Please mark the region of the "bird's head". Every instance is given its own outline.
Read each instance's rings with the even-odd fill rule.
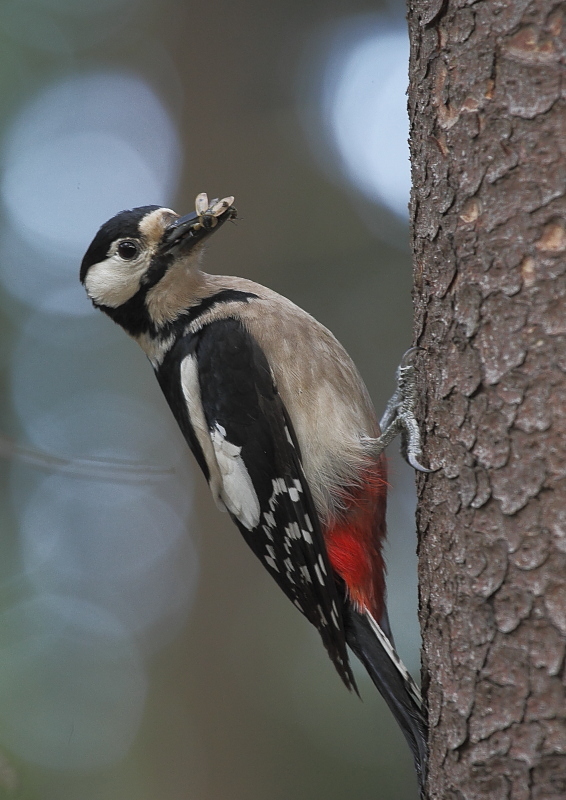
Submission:
[[[93,304],[113,316],[112,311],[136,302],[161,280],[172,266],[180,261],[186,262],[188,268],[198,265],[200,254],[206,241],[212,232],[218,229],[226,220],[233,219],[236,215],[232,196],[209,203],[206,194],[199,194],[196,200],[196,211],[181,217],[171,210],[157,206],[144,206],[120,212],[101,227],[89,247],[81,263],[80,278]]]

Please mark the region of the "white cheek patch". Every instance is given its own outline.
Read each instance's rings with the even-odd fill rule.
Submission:
[[[85,288],[90,299],[97,304],[107,306],[111,308],[117,308],[125,303],[134,296],[140,287],[140,281],[148,266],[146,259],[132,263],[124,261],[116,254],[89,268],[85,280]]]

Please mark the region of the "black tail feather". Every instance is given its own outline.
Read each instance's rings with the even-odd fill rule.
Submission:
[[[345,610],[346,636],[348,645],[363,664],[375,685],[392,712],[404,735],[413,754],[421,795],[423,796],[427,765],[427,722],[418,691],[384,632],[368,614],[358,612],[350,606]]]

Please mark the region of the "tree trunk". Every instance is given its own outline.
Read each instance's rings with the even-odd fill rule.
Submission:
[[[411,55],[409,104],[414,185],[411,206],[415,263],[416,342],[421,348],[418,364],[426,456],[439,471],[420,480],[418,521],[425,691],[428,697],[431,733],[429,797],[440,800],[562,800],[566,797],[566,713],[564,691],[564,657],[566,630],[566,135],[565,6],[548,0],[409,0]]]

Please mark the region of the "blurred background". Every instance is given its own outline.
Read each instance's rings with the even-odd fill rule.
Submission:
[[[163,400],[148,362],[124,333],[91,307],[77,278],[82,255],[101,223],[124,208],[156,203],[191,212],[197,192],[235,196],[240,219],[210,242],[208,271],[248,276],[288,296],[333,330],[359,366],[380,413],[394,388],[394,370],[411,337],[411,278],[407,222],[409,174],[405,101],[408,52],[403,3],[360,0],[217,0],[1,0],[0,9],[1,204],[0,237],[1,426],[0,447],[0,797],[27,800],[339,800],[416,799],[412,762],[405,742],[366,675],[355,665],[363,701],[345,691],[315,633],[268,577],[226,516],[218,513]],[[418,674],[413,476],[390,447],[389,606],[399,650],[414,674]]]

